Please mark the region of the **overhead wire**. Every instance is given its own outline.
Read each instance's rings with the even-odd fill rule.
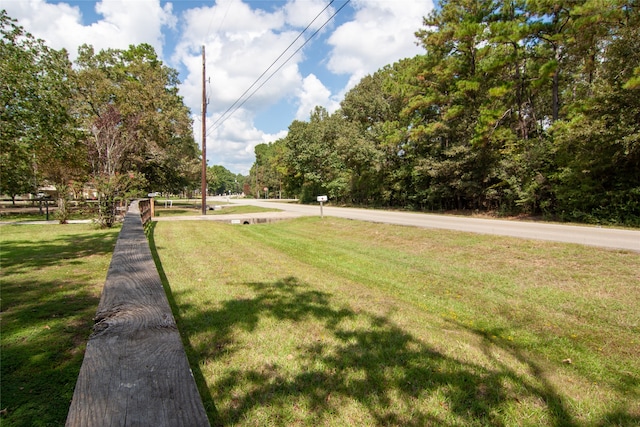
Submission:
[[[261,80],[270,69],[274,67],[277,63],[285,54],[324,12],[328,8],[333,4],[335,0],[331,0],[323,10],[317,14],[315,18],[300,33],[296,38],[271,64],[238,98],[206,131],[207,136],[213,131],[220,127],[224,122],[240,108],[259,90],[281,69],[335,17],[351,0],[348,0],[339,8],[300,46],[283,62],[254,90],[243,100],[242,98]]]
[[[222,120],[226,120],[225,116],[238,104],[241,100],[260,80],[284,55],[303,35],[310,27],[322,14],[326,9],[330,7],[335,0],[331,0],[298,35],[289,45],[249,87],[244,91],[232,105],[228,107],[226,111],[211,125],[207,133],[211,130]],[[232,111],[235,112],[236,110]]]
[[[221,19],[216,32],[220,32],[221,29],[228,15],[234,0],[229,0],[227,3],[222,19]],[[207,40],[211,31],[211,27],[213,23],[216,13],[214,12],[211,17],[205,38]],[[211,80],[209,77],[207,80],[208,85],[206,93],[208,94],[212,92]],[[207,95],[206,102],[207,106],[209,102],[209,97]],[[216,11],[219,9],[215,9]]]

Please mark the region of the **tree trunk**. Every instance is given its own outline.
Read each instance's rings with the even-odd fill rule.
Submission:
[[[60,224],[67,224],[70,216],[69,207],[69,190],[68,186],[64,183],[57,183],[56,187],[58,191],[58,198],[57,200],[58,208],[56,212],[56,216]]]
[[[556,71],[553,77],[553,95],[552,116],[553,122],[557,121],[559,117],[559,71]]]

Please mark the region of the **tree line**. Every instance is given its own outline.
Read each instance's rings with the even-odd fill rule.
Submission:
[[[511,214],[532,214],[583,222],[640,225],[640,6],[637,0],[442,0],[424,22],[424,27],[416,32],[417,41],[426,53],[387,66],[364,78],[345,95],[339,110],[332,114],[317,106],[307,121],[292,121],[287,136],[273,143],[257,145],[250,180],[256,188],[268,187],[309,202],[322,193],[337,203],[430,210],[477,210]]]
[[[12,196],[34,192],[45,183],[55,185],[58,195],[58,214],[61,222],[66,222],[69,214],[68,203],[73,192],[88,182],[97,191],[100,223],[108,227],[114,224],[117,200],[145,194],[150,190],[177,194],[199,181],[200,151],[193,137],[190,113],[178,91],[177,71],[164,65],[149,44],[131,46],[126,50],[109,49],[97,52],[89,45],[80,46],[75,64],[70,63],[67,51],[52,49],[28,33],[3,10],[0,14],[0,85],[0,193]]]

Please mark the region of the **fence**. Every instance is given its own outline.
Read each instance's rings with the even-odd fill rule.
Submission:
[[[140,216],[144,227],[152,219],[154,212],[154,199],[142,199],[138,201]]]
[[[151,426],[155,427],[174,426],[210,426],[198,391],[165,293],[145,235],[138,202],[133,202],[127,213],[116,244],[96,315],[93,333],[89,339],[65,426]]]

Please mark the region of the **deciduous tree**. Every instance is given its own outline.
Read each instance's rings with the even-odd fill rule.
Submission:
[[[73,72],[65,50],[53,50],[23,30],[5,11],[0,11],[0,22],[2,40],[0,47],[0,76],[2,88],[0,97],[0,143],[2,179],[2,189],[13,196],[19,192],[28,191],[34,192],[37,187],[45,182],[53,183],[58,189],[58,216],[61,223],[67,222],[69,213],[67,207],[69,196],[68,187],[70,180],[82,176],[85,156],[77,135],[77,123],[72,113],[73,83]]]
[[[145,182],[144,189],[153,190],[172,191],[184,186],[196,173],[198,151],[192,136],[190,115],[177,91],[177,72],[163,65],[150,45],[143,44],[124,50],[110,49],[95,53],[92,47],[85,45],[79,49],[77,80],[78,88],[77,107],[85,132],[85,140],[89,154],[92,176],[100,194],[102,223],[106,226],[112,226],[113,204],[127,192],[133,189],[132,184]],[[144,181],[138,178],[144,174]]]

